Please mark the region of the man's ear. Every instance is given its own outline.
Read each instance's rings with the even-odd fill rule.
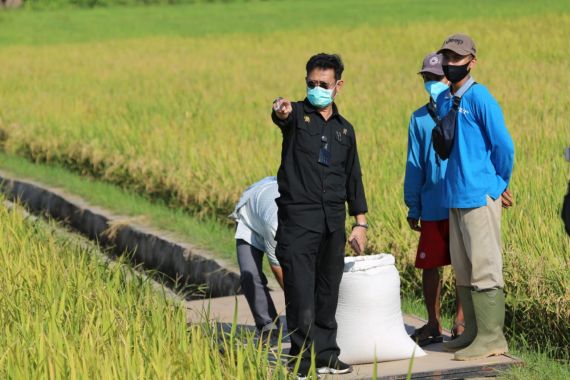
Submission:
[[[343,81],[342,79],[338,81],[336,87],[336,91],[337,93],[341,90],[344,85],[344,79]]]
[[[476,67],[477,63],[477,59],[478,58],[474,57],[473,58],[470,62],[469,66],[468,67],[470,70]]]

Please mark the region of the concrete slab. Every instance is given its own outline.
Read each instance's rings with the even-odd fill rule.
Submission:
[[[412,373],[412,379],[457,379],[496,376],[498,372],[513,366],[523,364],[520,360],[509,355],[505,355],[469,362],[454,361],[452,353],[445,352],[441,344],[433,344],[424,348],[428,356],[414,359]],[[244,296],[240,295],[212,299],[191,301],[187,303],[188,315],[188,322],[199,322],[204,314],[203,311],[209,308],[210,319],[221,323],[231,324],[234,317],[235,304],[237,301],[237,323],[243,328],[254,330],[254,324],[252,316]],[[377,363],[377,373],[379,379],[405,379],[410,365],[410,360],[397,361]],[[354,366],[354,372],[348,375],[338,376],[327,376],[326,379],[373,379],[374,364]],[[404,315],[406,330],[410,333],[417,327],[422,326],[426,321],[414,316]],[[272,295],[276,307],[284,322],[285,304],[282,291],[274,291]],[[449,340],[449,332],[445,330],[445,335]],[[284,341],[284,346],[288,345],[288,341]]]

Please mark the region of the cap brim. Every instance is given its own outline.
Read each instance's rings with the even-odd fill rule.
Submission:
[[[443,76],[444,74],[443,70],[440,71],[432,69],[426,68],[428,69],[423,69],[418,72],[417,74],[430,73],[436,75]]]
[[[462,56],[472,55],[475,56],[472,52],[467,50],[456,47],[451,47],[445,46],[436,52],[441,55],[444,51],[448,50],[456,53]]]

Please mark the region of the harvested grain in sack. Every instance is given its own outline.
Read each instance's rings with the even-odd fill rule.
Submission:
[[[393,256],[388,253],[369,256],[349,257],[345,258],[344,274],[340,286],[339,297],[336,318],[338,325],[337,342],[341,350],[339,359],[351,364],[367,363],[405,359],[414,357],[426,356],[425,352],[409,337],[406,331],[401,310],[400,289],[400,280]]]

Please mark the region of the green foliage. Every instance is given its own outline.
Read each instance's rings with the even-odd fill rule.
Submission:
[[[383,2],[355,1],[348,9],[344,2],[289,2],[191,6],[139,8],[37,13],[16,11],[0,20],[11,28],[0,28],[2,70],[0,74],[0,129],[6,150],[38,162],[55,162],[81,174],[93,176],[199,215],[225,219],[244,187],[264,176],[274,174],[278,166],[281,136],[269,119],[270,102],[279,95],[297,99],[304,97],[303,70],[307,57],[319,51],[337,51],[344,57],[346,86],[337,100],[342,113],[355,125],[369,202],[370,250],[396,253],[406,292],[419,290],[418,272],[412,268],[418,236],[407,228],[402,191],[409,114],[428,100],[416,73],[424,54],[437,49],[445,36],[458,31],[470,33],[478,44],[479,62],[473,76],[488,87],[501,104],[516,147],[516,163],[511,188],[518,203],[504,214],[503,232],[509,331],[527,338],[530,345],[541,346],[546,340],[566,351],[570,342],[570,243],[558,215],[568,179],[568,167],[561,154],[570,139],[568,124],[570,105],[566,26],[570,24],[569,2],[474,2],[458,7],[455,2],[439,2],[429,7],[423,3],[388,1]],[[41,33],[30,35],[30,28]]]
[[[96,247],[63,233],[54,227],[39,221],[27,221],[19,208],[9,212],[0,198],[0,277],[0,323],[2,327],[0,365],[0,378],[5,379],[83,379],[87,378],[108,379],[128,378],[161,379],[216,379],[227,378],[248,380],[253,378],[284,379],[286,371],[281,361],[282,349],[280,345],[270,356],[268,347],[254,340],[253,333],[234,329],[227,333],[209,321],[205,313],[203,323],[187,325],[185,305],[169,299],[147,278],[136,274],[126,263],[103,261]],[[268,362],[272,357],[275,363]]]

